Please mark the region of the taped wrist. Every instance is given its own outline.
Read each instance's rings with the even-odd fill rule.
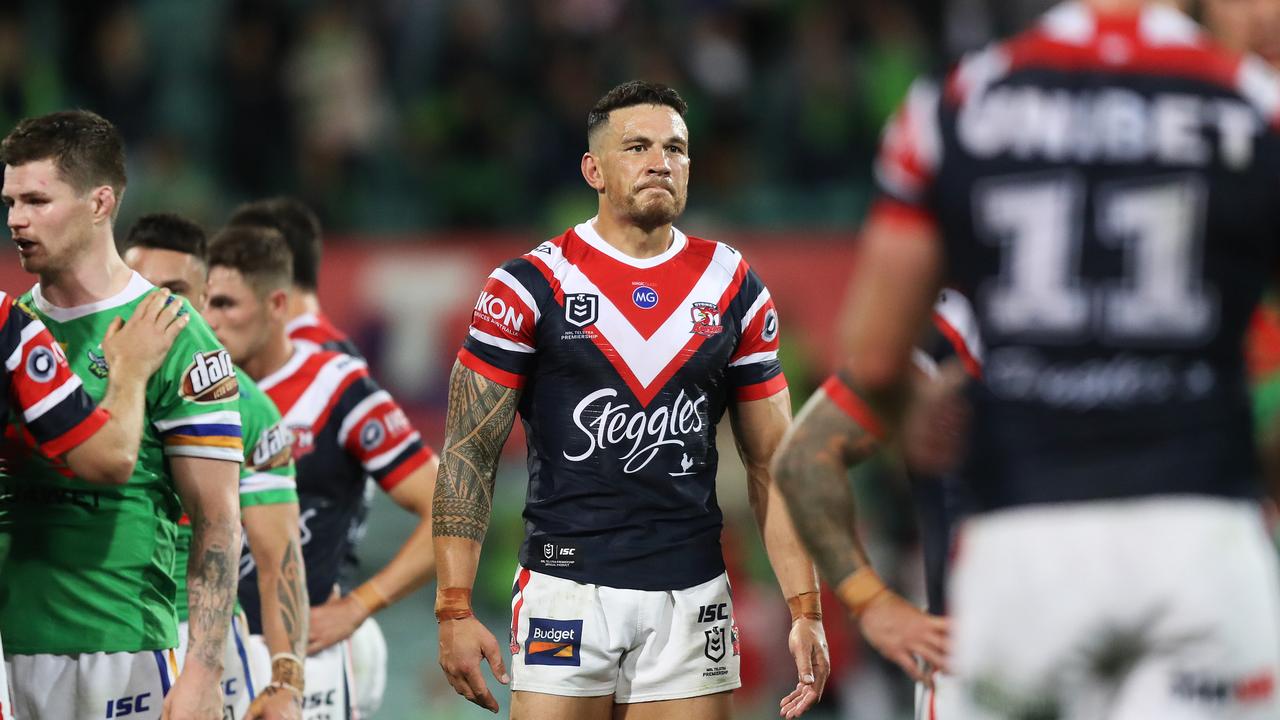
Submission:
[[[443,622],[449,620],[460,620],[473,616],[471,605],[471,588],[438,588],[435,607],[435,614],[438,622]]]
[[[860,618],[863,613],[874,601],[889,590],[873,569],[869,567],[862,567],[844,579],[836,588],[837,595],[855,618]]]
[[[810,591],[795,595],[786,599],[793,623],[801,619],[822,621],[822,614],[820,598],[820,592]]]

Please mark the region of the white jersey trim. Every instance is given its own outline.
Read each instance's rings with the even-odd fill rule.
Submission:
[[[240,479],[240,495],[248,495],[266,491],[296,489],[296,481],[287,477],[261,472],[255,472]]]
[[[23,412],[24,421],[29,424],[35,421],[61,402],[81,386],[81,382],[77,376],[73,374],[62,384],[39,401]]]
[[[18,345],[14,351],[7,359],[5,363],[6,369],[12,374],[21,362],[24,349],[31,339],[46,329],[41,321],[34,320],[23,329],[20,336]]]
[[[367,412],[375,407],[384,403],[394,402],[390,394],[384,390],[379,390],[358,403],[345,417],[338,430],[337,439],[339,445],[345,447],[349,435],[352,431],[356,423],[360,421]]]
[[[536,325],[540,318],[541,314],[540,310],[532,295],[518,279],[502,268],[497,268],[489,276],[505,285],[521,299],[533,314],[533,322]]]
[[[94,302],[72,307],[62,307],[54,305],[45,298],[38,282],[32,287],[32,296],[36,308],[53,320],[60,323],[67,322],[88,316],[95,313],[125,305],[137,299],[155,287],[137,272],[132,272],[128,283],[121,291],[110,297]]]
[[[364,468],[370,473],[378,471],[387,466],[399,456],[408,447],[413,443],[419,441],[420,437],[419,433],[415,431],[404,440],[391,449],[385,452],[371,458],[364,464]]]
[[[205,446],[185,445],[164,445],[164,452],[165,456],[179,456],[226,461],[243,464],[243,456],[241,452],[233,448],[225,448]]]
[[[318,350],[318,346],[311,343],[292,340],[294,347],[294,352],[281,368],[256,381],[259,389],[265,391],[294,374],[307,358]]]
[[[535,349],[527,344],[519,343],[489,334],[472,327],[469,330],[469,335],[478,341],[498,348],[504,350],[523,353],[534,353]]]
[[[283,414],[283,421],[287,426],[302,425],[312,428],[322,412],[334,397],[338,388],[348,376],[366,368],[365,363],[354,357],[342,354],[337,354],[323,365],[315,374],[306,388],[289,409],[279,408]]]
[[[241,416],[239,411],[225,410],[176,418],[153,420],[152,424],[157,431],[166,432],[175,428],[193,425],[216,424],[241,426]]]
[[[777,351],[767,351],[746,355],[730,363],[728,367],[735,367],[772,361],[777,359]]]
[[[676,255],[687,246],[687,236],[677,228],[672,227],[673,243],[662,253],[653,257],[641,259],[632,257],[615,248],[601,237],[595,227],[598,216],[576,226],[574,231],[583,241],[597,250],[620,262],[636,268],[643,269],[652,268],[662,264]]]

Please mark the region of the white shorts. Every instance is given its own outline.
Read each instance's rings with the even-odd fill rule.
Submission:
[[[72,655],[11,655],[6,661],[14,693],[14,715],[22,720],[114,720],[120,718],[131,720],[155,720],[161,717],[164,698],[177,675],[176,653],[172,650],[131,653],[99,653]]]
[[[741,686],[739,644],[728,580],[725,574],[702,584],[676,591],[641,591],[578,583],[517,567],[510,634],[512,690],[578,697],[612,695],[618,704],[685,698],[728,691]]]
[[[967,716],[963,714],[959,706],[962,688],[956,677],[938,672],[933,675],[933,689],[927,688],[921,683],[916,683],[914,720],[967,720]]]
[[[0,720],[14,720],[14,712],[8,671],[5,663],[0,662]],[[3,655],[2,647],[0,647],[0,656]]]
[[[253,674],[246,641],[248,635],[242,615],[236,613],[229,628],[224,651],[222,685],[224,707],[232,718],[241,718],[247,711],[262,683],[260,677]],[[179,635],[180,643],[176,653],[179,671],[184,665],[188,639],[188,623],[182,621],[179,625]],[[270,677],[268,672],[267,681]]]
[[[360,717],[369,718],[380,708],[386,687],[388,655],[386,641],[380,626],[373,617],[368,617],[350,638],[350,663],[352,674],[353,693],[356,699],[356,706]]]
[[[356,705],[352,690],[350,660],[348,639],[307,657],[305,664],[305,693],[303,701],[303,720],[355,720],[361,716],[355,711]]]
[[[265,687],[272,679],[271,654],[264,637],[260,635],[249,635],[246,639],[246,647],[250,670],[250,676],[254,681],[256,690]]]
[[[1280,573],[1256,503],[1185,497],[1089,503],[1008,510],[970,520],[962,532],[951,595],[954,670],[964,683],[967,718],[1059,717],[1065,720],[1246,720],[1280,719]]]

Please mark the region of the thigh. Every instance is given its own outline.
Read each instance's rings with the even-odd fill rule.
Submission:
[[[305,663],[305,694],[303,700],[303,720],[347,720],[351,719],[350,697],[348,684],[346,642],[334,645],[308,657]]]
[[[732,716],[732,701],[731,692],[726,692],[679,699],[621,704],[615,706],[612,720],[668,720],[672,718],[683,720],[729,720]]]
[[[547,718],[558,720],[609,720],[613,705],[613,698],[609,695],[589,697],[575,697],[525,691],[512,691],[510,720],[543,720]]]
[[[732,600],[727,575],[722,574],[712,580],[690,588],[662,593],[645,593],[639,618],[640,640],[628,653],[622,664],[615,697],[617,703],[647,703],[723,693],[741,686],[738,628],[734,620]],[[616,590],[604,589],[609,606],[613,608]]]
[[[10,664],[14,688],[15,714],[26,720],[94,720],[128,717],[132,720],[155,720],[160,718],[164,699],[177,673],[174,651],[147,651],[136,653],[99,653],[70,656],[50,655],[14,655]]]
[[[559,578],[521,568],[517,572],[513,598],[510,638],[511,662],[509,666],[513,691],[574,697],[612,696],[616,690],[621,659],[630,642],[638,598],[643,594],[638,591],[626,591],[605,611],[600,587]]]

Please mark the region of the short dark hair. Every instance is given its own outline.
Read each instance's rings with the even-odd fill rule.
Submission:
[[[318,288],[318,273],[322,250],[322,231],[320,222],[314,211],[300,200],[285,195],[242,204],[232,214],[227,226],[249,226],[273,228],[282,235],[292,256],[293,262],[293,284],[305,290],[314,291]]]
[[[665,85],[639,80],[632,80],[615,87],[599,99],[587,116],[587,135],[589,140],[596,131],[607,123],[610,113],[615,110],[641,105],[659,105],[673,108],[682,118],[687,114],[688,107],[677,91]]]
[[[288,246],[282,234],[273,228],[257,226],[230,226],[217,232],[209,242],[207,261],[210,268],[225,267],[238,271],[261,297],[272,291],[289,288],[292,277],[292,260]]]
[[[69,110],[23,119],[0,143],[0,162],[11,167],[52,158],[66,182],[80,192],[103,185],[111,186],[117,197],[117,204],[127,183],[123,139],[113,124],[95,113],[84,110]]]
[[[195,222],[179,215],[170,213],[150,213],[142,216],[135,221],[124,240],[122,250],[136,247],[169,250],[192,255],[202,262],[205,262],[208,242],[205,231]]]

